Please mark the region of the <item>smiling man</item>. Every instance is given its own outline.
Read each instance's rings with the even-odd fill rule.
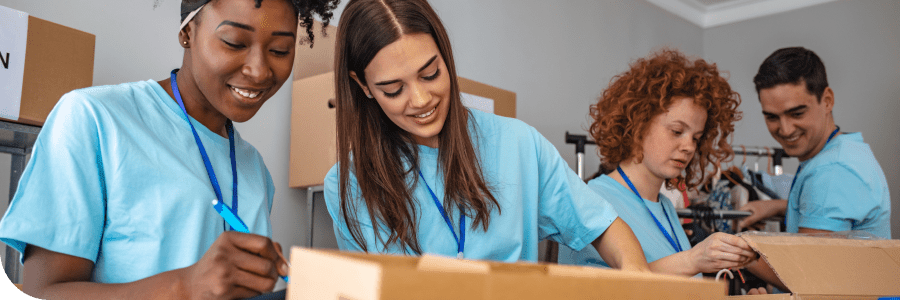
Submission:
[[[740,223],[743,227],[769,216],[780,213],[785,213],[787,232],[804,233],[861,230],[882,238],[890,239],[890,196],[884,173],[868,145],[864,141],[861,133],[841,132],[840,127],[835,124],[833,114],[835,99],[834,93],[828,84],[824,65],[815,53],[802,47],[778,49],[762,63],[754,80],[767,127],[774,139],[780,143],[788,155],[798,158],[801,163],[794,180],[788,200],[756,201],[742,208],[755,214]]]

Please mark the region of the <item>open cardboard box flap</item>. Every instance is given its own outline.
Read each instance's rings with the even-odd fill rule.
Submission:
[[[511,263],[465,260],[427,255],[419,257],[383,255],[310,249],[294,247],[291,254],[291,280],[288,286],[287,299],[340,299],[365,300],[388,299],[597,299],[718,299],[725,297],[725,283],[698,279],[586,267],[527,263]]]
[[[900,240],[860,240],[817,237],[743,234],[742,236],[754,250],[760,253],[776,274],[791,291],[793,295],[867,296],[900,295]]]

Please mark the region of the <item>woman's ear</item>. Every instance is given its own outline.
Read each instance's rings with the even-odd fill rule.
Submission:
[[[180,41],[181,47],[184,48],[190,48],[190,46],[188,46],[188,37],[184,30],[178,32],[178,41]]]
[[[373,97],[366,85],[361,82],[357,75],[355,71],[350,71],[349,74],[352,79],[357,83],[367,96],[369,99],[373,98]]]
[[[183,29],[179,31],[178,37],[180,45],[184,48],[190,48],[190,36],[189,32],[193,29],[194,23],[190,21]]]

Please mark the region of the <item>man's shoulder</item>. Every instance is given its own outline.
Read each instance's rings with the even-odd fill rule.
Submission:
[[[808,165],[803,168],[812,171],[810,175],[815,176],[823,172],[834,173],[843,173],[849,176],[856,176],[863,180],[868,181],[876,179],[875,177],[884,177],[883,172],[869,145],[863,141],[861,133],[847,133],[835,138],[834,142],[839,142],[834,145],[825,149],[810,160]]]

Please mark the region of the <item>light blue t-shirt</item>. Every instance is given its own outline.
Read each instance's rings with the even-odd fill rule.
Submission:
[[[632,190],[607,175],[603,175],[588,182],[588,186],[611,204],[619,215],[631,228],[640,243],[648,263],[676,253],[676,251],[667,239],[644,207],[646,205],[668,233],[676,239],[684,251],[691,248],[690,242],[680,224],[674,207],[669,199],[663,195],[659,194],[659,202],[654,202],[644,199],[639,199]],[[558,263],[563,264],[571,264],[609,267],[593,247],[586,247],[577,251],[559,246],[559,254]],[[662,210],[665,206],[665,214]],[[675,230],[674,235],[671,228]]]
[[[532,127],[520,121],[470,109],[471,114],[469,131],[486,180],[501,209],[492,211],[489,227],[485,233],[481,227],[473,228],[471,218],[466,218],[465,257],[471,259],[483,259],[511,262],[522,260],[535,262],[538,257],[538,241],[549,238],[568,247],[583,248],[602,234],[617,217],[612,207],[589,188],[569,167],[552,144]],[[457,253],[457,243],[424,184],[420,180],[412,193],[418,213],[417,233],[422,252],[455,257]],[[338,168],[336,164],[325,177],[325,197],[329,213],[334,221],[334,228],[339,247],[344,250],[363,250],[353,240],[341,213]],[[444,191],[443,179],[437,172],[438,149],[419,145],[419,165],[427,183],[443,204]],[[400,248],[395,243],[387,248],[377,243],[371,221],[362,198],[353,198],[359,207],[354,217],[361,222],[361,230],[370,252],[380,253],[413,254],[413,250]],[[459,209],[449,211],[454,230],[458,234]],[[360,195],[355,176],[350,178],[352,195]],[[388,237],[385,227],[381,226],[380,236]],[[411,176],[418,176],[417,172],[411,172]]]
[[[0,224],[0,240],[21,252],[29,244],[57,252],[87,259],[95,263],[91,281],[103,283],[130,282],[195,263],[223,231],[223,219],[213,209],[211,201],[216,197],[191,131],[178,104],[153,80],[75,90],[63,96],[48,117],[37,139],[29,162],[21,178],[17,192]],[[269,217],[274,191],[272,180],[259,152],[235,133],[239,196],[238,213],[253,233],[269,236],[271,232]],[[214,133],[191,117],[208,154],[227,205],[232,203],[232,178],[228,139]]]
[[[789,197],[786,215],[786,232],[797,233],[800,227],[831,231],[861,230],[886,239],[891,239],[890,221],[891,205],[888,186],[883,172],[868,144],[864,143],[861,133],[844,133],[833,138],[820,152],[810,159],[801,163],[801,169]]]

